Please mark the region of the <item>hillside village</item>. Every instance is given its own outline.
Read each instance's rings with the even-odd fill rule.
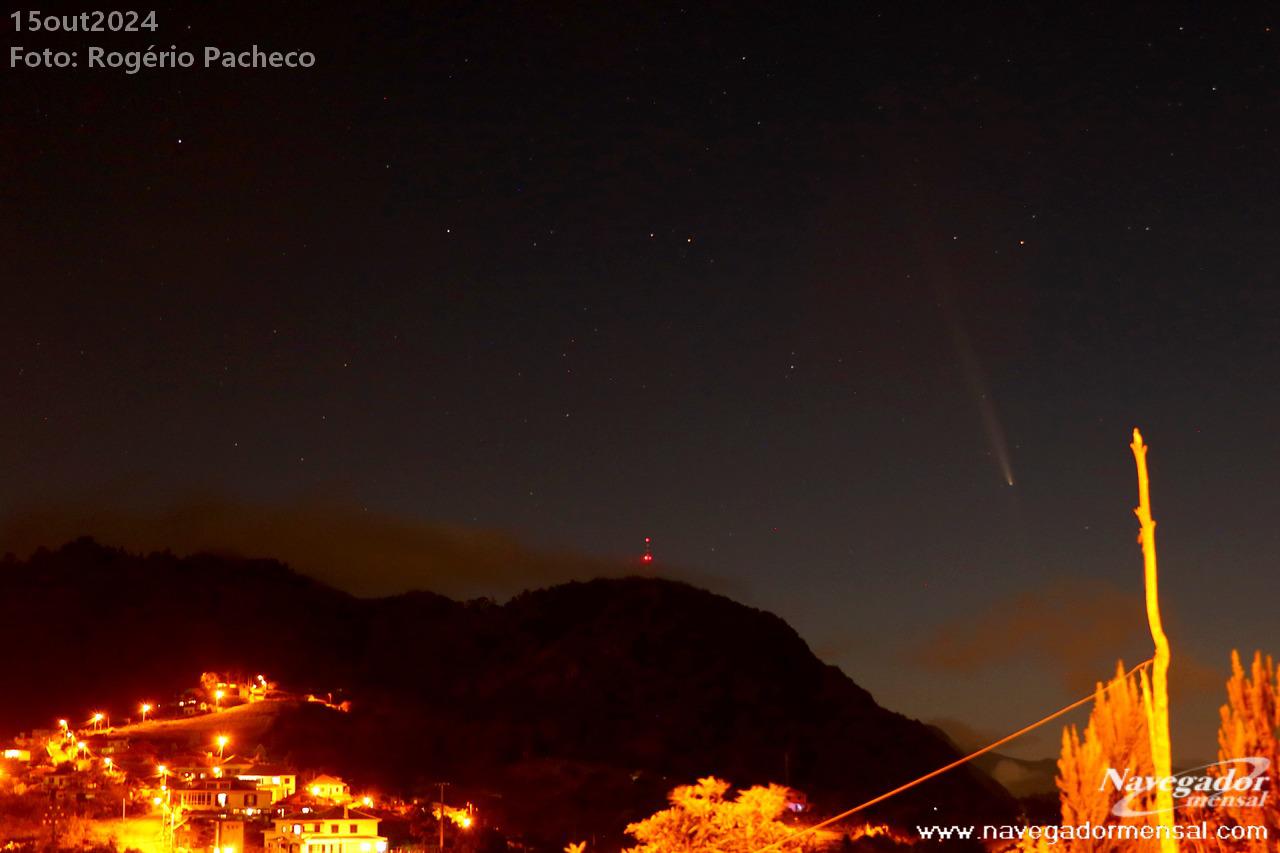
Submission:
[[[350,701],[331,695],[289,692],[260,674],[250,677],[204,673],[196,684],[166,702],[140,701],[131,717],[113,720],[105,711],[92,711],[83,719],[61,718],[47,728],[24,732],[0,744],[0,850],[110,847],[174,853],[393,853],[474,848],[479,813],[470,803],[448,805],[442,798],[407,800],[357,788],[319,768],[294,767],[250,744],[238,744],[232,734],[242,720],[289,705],[317,705],[337,714],[350,710]]]

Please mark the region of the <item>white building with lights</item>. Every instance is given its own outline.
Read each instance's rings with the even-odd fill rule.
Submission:
[[[379,818],[347,807],[335,807],[327,809],[290,814],[272,819],[275,828],[264,833],[264,853],[387,853],[387,839],[378,834]]]

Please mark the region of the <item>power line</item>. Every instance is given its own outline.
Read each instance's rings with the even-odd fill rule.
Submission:
[[[797,831],[786,838],[759,849],[754,853],[765,853],[778,849],[784,844],[843,820],[858,812],[870,807],[966,763],[1047,723],[1093,700],[1099,691],[1089,695],[968,755],[817,824]],[[1154,659],[1148,659],[1126,672],[1123,681],[1144,668],[1152,664]],[[1120,678],[1101,689],[1103,693],[1122,682]]]

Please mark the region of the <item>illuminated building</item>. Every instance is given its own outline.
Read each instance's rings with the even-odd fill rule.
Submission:
[[[346,803],[352,799],[349,786],[342,779],[329,775],[321,775],[316,777],[307,785],[306,789],[313,797],[337,803]]]
[[[183,786],[170,786],[171,801],[175,807],[194,812],[214,812],[222,814],[241,814],[252,815],[260,812],[270,806],[272,801],[270,793],[259,789],[255,783],[234,779],[206,779]]]
[[[359,853],[387,853],[387,839],[378,834],[379,818],[344,806],[324,810],[287,815],[273,819],[274,828],[264,833],[265,853]]]
[[[277,767],[265,766],[255,766],[250,769],[236,774],[237,779],[255,784],[260,791],[269,793],[272,804],[293,795],[297,788],[297,777],[296,772]]]

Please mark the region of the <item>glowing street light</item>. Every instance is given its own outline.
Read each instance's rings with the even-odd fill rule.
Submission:
[[[224,690],[219,689],[214,692],[215,704],[215,709],[220,711],[220,704],[225,695]]]
[[[90,721],[95,731],[98,730],[100,724],[101,724],[105,717],[104,713],[100,712],[95,712],[91,717]]]
[[[230,741],[229,737],[225,735],[219,735],[216,739],[216,743],[218,747],[218,751],[219,759],[223,759],[225,747]]]
[[[143,703],[140,707],[142,717],[142,721],[145,722],[147,715],[152,709],[152,705],[148,703]]]

